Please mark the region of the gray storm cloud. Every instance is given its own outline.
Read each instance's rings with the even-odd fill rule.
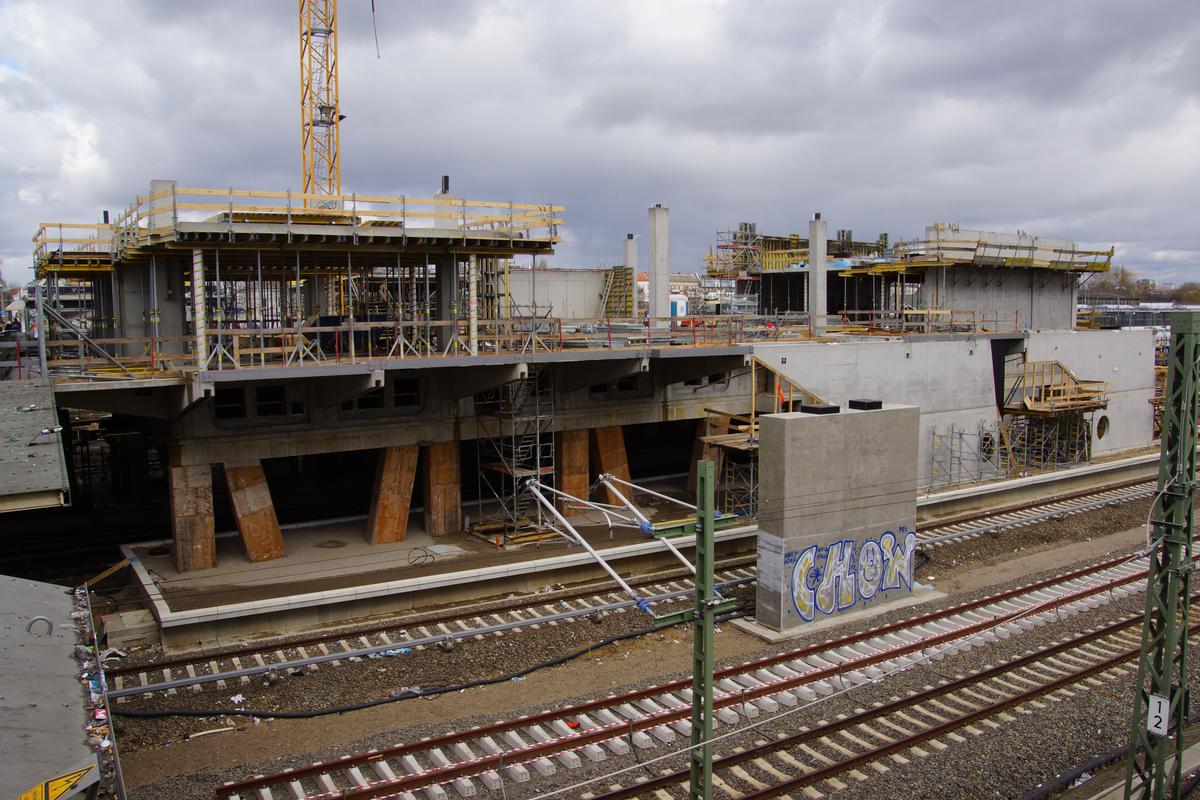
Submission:
[[[615,262],[625,232],[643,232],[646,206],[660,202],[672,208],[672,270],[698,270],[715,231],[751,219],[770,232],[800,231],[813,210],[862,237],[913,238],[934,219],[1072,237],[1087,244],[1118,244],[1122,264],[1157,280],[1184,281],[1200,274],[1200,236],[1193,222],[1200,189],[1200,8],[1193,2],[845,2],[376,2],[381,58],[376,58],[369,0],[342,0],[340,25],[343,185],[348,192],[431,194],[444,172],[466,197],[561,203],[568,207],[566,237],[554,261],[579,267]],[[94,221],[103,209],[121,209],[156,176],[202,186],[284,189],[299,185],[297,26],[294,2],[57,2],[6,0],[0,6],[0,264],[8,278],[28,278],[30,238],[41,220]]]

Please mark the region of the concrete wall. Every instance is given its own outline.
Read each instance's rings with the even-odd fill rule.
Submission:
[[[829,402],[844,405],[850,399],[865,397],[918,406],[921,410],[918,459],[919,479],[923,486],[932,483],[933,433],[946,434],[953,428],[975,434],[981,427],[993,428],[998,420],[997,397],[990,340],[967,338],[935,340],[913,338],[832,343],[756,344],[754,355]],[[1149,401],[1154,391],[1153,332],[1146,330],[1032,332],[1010,344],[1017,353],[1023,345],[1030,360],[1060,360],[1080,378],[1110,381],[1110,403],[1108,409],[1095,415],[1096,429],[1102,416],[1108,416],[1107,433],[1092,443],[1095,456],[1150,444],[1153,414]]]
[[[911,593],[916,516],[917,407],[889,405],[882,409],[828,414],[784,413],[761,418],[757,608],[756,621],[775,630],[793,629],[816,620]]]
[[[913,303],[918,307],[938,307],[954,310],[987,310],[1002,314],[1001,321],[1011,325],[1015,311],[1017,327],[1022,330],[1068,330],[1074,327],[1077,288],[1074,275],[1043,270],[1029,270],[988,268],[961,265],[929,269]]]
[[[551,316],[561,318],[585,318],[594,319],[604,316],[600,302],[605,284],[605,274],[603,270],[585,269],[539,269],[535,271],[528,269],[513,269],[509,275],[509,289],[514,305],[529,306],[534,298],[534,288],[536,283],[536,297],[540,312],[544,313],[549,307]]]
[[[1155,383],[1154,358],[1154,331],[1142,330],[1067,331],[1033,333],[1026,340],[1026,351],[1030,361],[1059,360],[1081,379],[1108,381],[1110,400],[1107,410],[1096,412],[1093,421],[1093,455],[1099,455],[1149,444],[1153,438],[1153,411],[1150,401],[1153,396]],[[1107,431],[1103,437],[1096,436],[1103,417],[1107,418]]]
[[[933,432],[948,433],[952,427],[974,433],[981,425],[994,426],[998,418],[990,341],[986,340],[876,340],[830,343],[769,344],[755,345],[755,356],[828,402],[844,406],[849,399],[868,398],[920,407],[917,462],[920,484],[930,484]]]

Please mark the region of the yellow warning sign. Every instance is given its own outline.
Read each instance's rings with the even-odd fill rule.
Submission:
[[[18,800],[58,800],[77,786],[82,779],[95,769],[95,765],[93,764],[53,778],[21,794]]]

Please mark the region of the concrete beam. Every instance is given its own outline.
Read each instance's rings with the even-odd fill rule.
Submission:
[[[460,533],[462,528],[461,489],[459,442],[450,441],[426,445],[424,464],[424,511],[426,532],[436,537]]]
[[[248,464],[225,464],[224,471],[238,530],[248,559],[254,562],[280,558],[286,554],[280,529],[261,462],[256,461]]]
[[[746,355],[737,355],[703,358],[672,359],[652,362],[654,375],[659,386],[665,386],[717,373],[727,373],[741,370],[748,367]]]
[[[592,363],[562,364],[554,367],[554,385],[557,392],[567,392],[601,383],[608,383],[650,370],[650,362],[648,358],[630,358],[621,360]]]
[[[312,392],[315,405],[322,409],[330,408],[384,386],[385,378],[383,370],[376,369],[367,373],[322,379],[314,382]]]
[[[209,464],[192,466],[169,466],[169,488],[172,522],[173,545],[176,568],[180,573],[216,567],[217,563],[216,555],[211,468]],[[173,452],[171,462],[178,460]]]
[[[380,451],[368,523],[369,538],[372,544],[377,544],[403,541],[406,536],[413,489],[420,448],[416,445],[384,448]]]

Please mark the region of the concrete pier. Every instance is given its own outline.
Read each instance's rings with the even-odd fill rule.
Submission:
[[[649,265],[648,276],[649,280],[648,297],[649,316],[658,318],[670,316],[669,295],[669,209],[657,204],[648,210],[649,226]]]
[[[845,410],[840,413],[789,413],[763,416],[760,431],[760,527],[758,554],[757,622],[775,631],[789,630],[845,611],[859,610],[912,592],[912,561],[915,550],[917,472],[915,468],[919,409],[911,406],[888,405],[874,410]]]

